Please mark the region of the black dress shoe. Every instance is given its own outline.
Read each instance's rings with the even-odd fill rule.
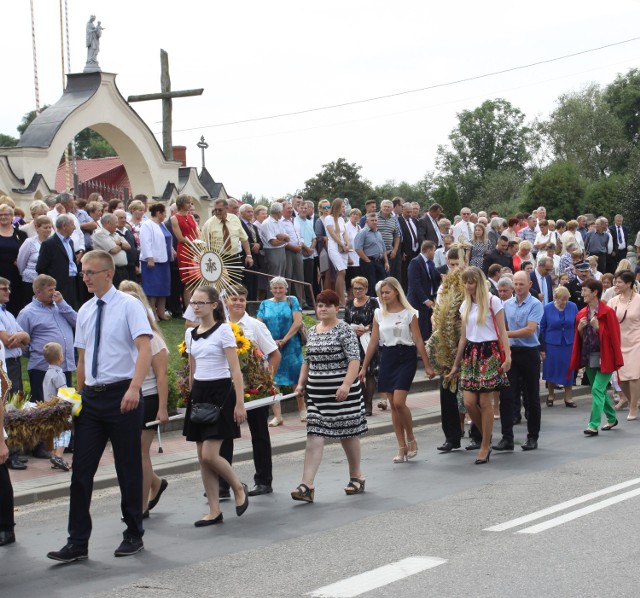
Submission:
[[[88,550],[87,546],[81,546],[70,544],[68,544],[58,551],[52,551],[46,554],[47,558],[61,562],[69,563],[88,559]]]
[[[116,557],[122,557],[131,556],[136,554],[143,550],[144,546],[142,538],[136,538],[132,537],[130,538],[124,538],[119,547],[115,550],[114,555]]]
[[[272,486],[264,484],[255,484],[248,492],[248,496],[256,496],[261,495],[268,494],[273,492]]]
[[[527,438],[526,442],[521,446],[521,449],[525,451],[529,451],[534,450],[538,448],[538,444],[536,439],[531,438]]]
[[[469,444],[465,446],[465,450],[470,450],[468,451],[475,450],[479,450],[481,446],[481,441],[472,438]]]
[[[462,447],[461,446],[460,442],[455,443],[448,441],[445,442],[445,443],[438,447],[437,446],[437,450],[444,453],[446,452],[450,452],[455,449],[459,449]]]
[[[249,504],[249,496],[248,487],[243,483],[242,485],[244,489],[245,497],[245,498],[244,502],[240,505],[236,505],[236,512],[237,516],[241,516],[247,509]]]
[[[43,459],[49,459],[51,458],[51,454],[42,446],[38,446],[33,452],[32,454],[34,458]]]
[[[27,465],[21,461],[18,457],[13,457],[15,458],[10,459],[6,462],[7,466],[9,469],[18,470],[23,470],[27,469]]]
[[[0,546],[4,546],[10,544],[15,543],[16,541],[15,533],[12,531],[0,531]]]
[[[195,522],[194,525],[196,527],[203,527],[218,524],[223,522],[223,516],[222,511],[218,516],[213,519],[202,519]]]
[[[499,451],[513,451],[514,449],[514,442],[506,439],[502,438],[498,444],[492,446],[493,449]]]

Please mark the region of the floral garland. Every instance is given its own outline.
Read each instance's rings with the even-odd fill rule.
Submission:
[[[269,369],[267,359],[257,345],[249,340],[244,334],[242,329],[237,323],[229,322],[235,337],[240,366],[244,382],[244,401],[248,402],[261,398],[267,395],[275,395],[278,391],[274,384],[273,375]],[[189,374],[189,357],[185,340],[178,345],[181,361],[181,366],[177,375],[178,388],[181,398],[178,406],[186,406],[190,397]]]

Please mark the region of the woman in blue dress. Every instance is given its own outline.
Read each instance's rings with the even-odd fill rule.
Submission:
[[[270,282],[270,288],[273,298],[262,301],[257,313],[258,320],[264,322],[276,343],[282,356],[280,364],[274,378],[277,385],[297,385],[302,363],[302,350],[299,331],[303,325],[302,318],[302,310],[296,297],[287,295],[288,285],[285,279],[281,277],[274,277]],[[280,403],[275,403],[273,407],[274,417],[268,424],[272,427],[282,425],[283,421]],[[301,421],[306,421],[306,411],[303,398],[298,396],[298,407]]]
[[[573,408],[578,407],[572,400],[573,372],[568,372],[573,348],[575,323],[578,309],[575,304],[569,301],[570,293],[564,286],[559,286],[554,291],[553,295],[554,301],[545,306],[543,318],[540,325],[540,334],[544,341],[545,351],[540,353],[543,360],[543,371],[542,376],[546,383],[548,391],[547,406],[552,408],[554,401],[554,393],[555,385],[560,385],[564,387],[564,401],[566,407]]]

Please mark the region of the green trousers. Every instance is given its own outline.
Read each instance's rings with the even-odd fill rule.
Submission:
[[[599,370],[594,368],[586,367],[585,370],[591,385],[592,391],[592,407],[589,427],[596,430],[600,427],[603,409],[607,418],[607,422],[611,424],[616,421],[617,415],[612,405],[606,390],[610,380],[612,373],[603,373]]]

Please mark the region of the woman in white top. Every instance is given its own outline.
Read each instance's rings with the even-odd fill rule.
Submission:
[[[342,216],[344,209],[344,201],[340,198],[336,198],[331,205],[330,214],[323,219],[327,234],[328,244],[327,249],[329,258],[336,271],[335,290],[340,300],[340,307],[344,309],[345,303],[345,277],[348,264],[349,244],[349,236],[346,228],[346,224]]]
[[[348,236],[349,242],[348,264],[345,281],[345,286],[349,295],[349,299],[353,298],[351,287],[351,283],[355,277],[360,276],[360,258],[354,248],[354,242],[357,235],[361,229],[359,222],[361,215],[361,211],[356,208],[352,208],[349,214],[349,219],[346,224],[346,228]]]
[[[202,527],[222,523],[223,517],[219,504],[219,476],[223,477],[234,491],[237,516],[243,515],[248,506],[248,488],[238,478],[231,466],[219,453],[223,439],[240,437],[239,425],[247,419],[244,404],[244,384],[237,353],[237,345],[232,329],[225,321],[224,308],[216,290],[211,287],[200,287],[193,293],[190,304],[200,322],[199,326],[186,330],[185,341],[190,358],[191,397],[186,412],[183,433],[188,441],[196,441],[201,474],[209,505],[209,513],[193,524],[197,527]],[[221,410],[215,423],[208,424],[191,422],[193,405],[217,405]]]
[[[492,403],[493,392],[508,384],[507,373],[511,365],[511,357],[502,303],[498,297],[490,294],[487,289],[487,281],[481,269],[472,266],[462,272],[465,298],[460,308],[461,320],[461,335],[457,353],[450,376],[460,373],[460,385],[463,392],[465,406],[472,421],[482,434],[482,442],[476,464],[488,463],[489,459],[494,417]],[[501,347],[504,352],[504,362],[500,353]]]
[[[53,231],[53,224],[50,218],[46,216],[38,216],[33,222],[35,229],[36,235],[28,238],[20,247],[17,258],[16,264],[21,275],[23,283],[23,300],[26,302],[33,297],[33,280],[37,277],[36,266],[40,250],[41,243],[50,237]]]
[[[391,406],[392,421],[399,447],[398,455],[393,459],[393,463],[401,463],[416,456],[418,451],[417,443],[414,436],[410,410],[405,403],[417,368],[416,349],[423,362],[425,371],[430,379],[434,375],[419,328],[417,312],[409,303],[398,280],[391,276],[382,281],[378,294],[379,301],[382,307],[375,309],[371,337],[359,375],[361,382],[364,380],[370,362],[381,344],[378,391],[386,394]]]
[[[152,361],[148,372],[142,384],[141,391],[143,398],[143,422],[141,444],[142,448],[143,484],[143,518],[149,517],[149,511],[155,507],[168,484],[167,479],[162,479],[154,472],[150,455],[150,450],[158,428],[158,424],[147,427],[148,422],[158,421],[162,424],[168,423],[168,380],[167,376],[168,364],[168,348],[160,330],[157,325],[147,298],[139,284],[126,280],[119,285],[119,290],[133,296],[142,302],[147,312],[153,333],[151,344]]]

